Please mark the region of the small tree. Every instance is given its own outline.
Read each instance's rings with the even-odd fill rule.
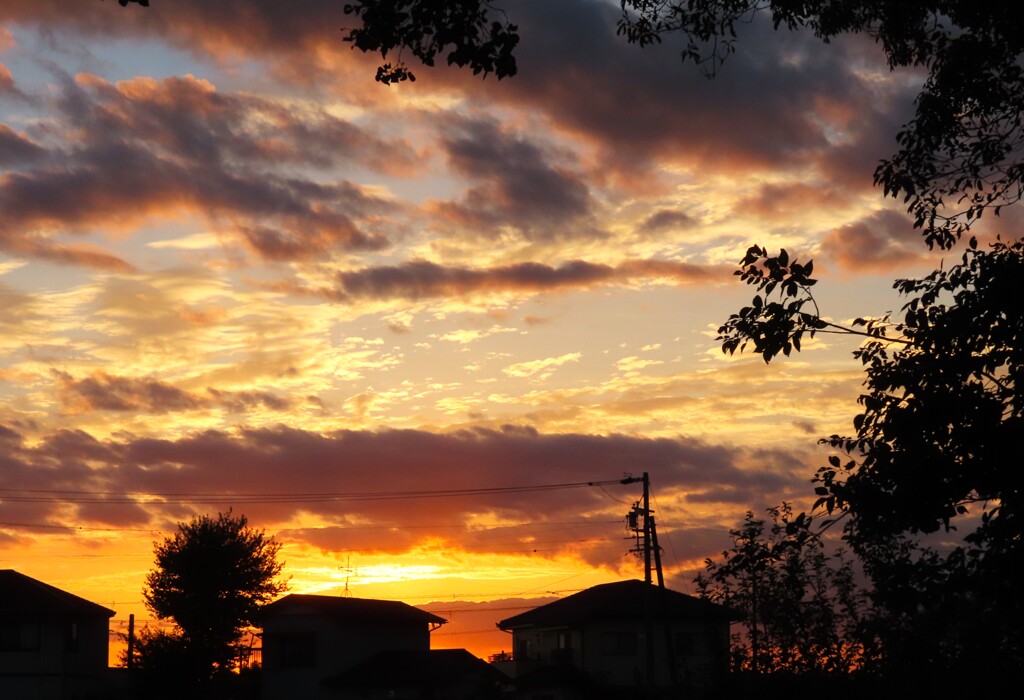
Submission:
[[[720,562],[707,558],[705,571],[694,579],[701,597],[731,607],[742,618],[743,634],[733,635],[732,662],[734,670],[761,674],[782,673],[845,673],[864,666],[873,652],[860,641],[860,633],[867,606],[866,594],[856,585],[852,563],[840,549],[829,555],[817,532],[811,529],[811,520],[802,514],[794,517],[790,506],[785,503],[768,510],[770,523],[748,512],[741,528],[730,531],[734,545],[723,553]]]
[[[234,516],[230,511],[213,517],[195,517],[186,523],[179,523],[177,533],[155,545],[156,568],[147,575],[143,594],[147,608],[159,618],[172,620],[181,633],[167,637],[177,639],[195,681],[208,680],[215,672],[228,670],[232,667],[242,629],[254,622],[260,607],[287,589],[287,583],[278,579],[283,566],[277,559],[281,545],[260,531],[250,528],[244,515]],[[145,659],[146,646],[142,646],[143,667],[152,667],[158,659]],[[154,649],[163,649],[167,644],[157,644]]]

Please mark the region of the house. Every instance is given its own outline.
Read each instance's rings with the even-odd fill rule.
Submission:
[[[22,700],[75,700],[105,696],[108,678],[108,627],[113,611],[13,570],[0,570],[0,697]]]
[[[290,594],[266,606],[263,611],[263,697],[267,700],[301,698],[312,700],[319,698],[336,698],[341,695],[338,683],[325,683],[381,652],[427,652],[430,648],[430,632],[445,623],[445,619],[400,602],[318,595]]]
[[[506,669],[515,679],[522,698],[556,698],[614,696],[628,688],[647,686],[707,691],[714,688],[728,671],[730,614],[727,609],[701,599],[639,581],[625,581],[599,585],[499,622],[497,627],[513,634],[513,661],[505,663]]]

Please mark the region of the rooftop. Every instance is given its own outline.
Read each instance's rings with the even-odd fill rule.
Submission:
[[[636,579],[594,586],[575,594],[501,621],[496,624],[500,629],[508,631],[520,628],[570,626],[601,620],[641,619],[645,613],[645,599],[662,619],[667,616],[676,619],[713,618],[730,618],[730,613],[725,607],[669,589],[663,589]]]
[[[0,619],[51,619],[58,620],[88,618],[111,618],[116,612],[11,569],[1,569],[0,574]]]
[[[263,613],[266,616],[278,615],[313,614],[355,621],[385,621],[418,622],[440,625],[447,622],[447,620],[399,601],[393,601],[306,594],[289,594],[266,606]]]

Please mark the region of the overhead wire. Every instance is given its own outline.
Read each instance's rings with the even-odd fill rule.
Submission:
[[[28,503],[53,502],[84,504],[124,504],[128,505],[169,504],[175,505],[199,502],[209,504],[247,504],[349,502],[403,500],[437,498],[470,497],[598,487],[621,483],[615,479],[611,480],[516,486],[452,489],[433,489],[402,491],[254,493],[241,492],[232,494],[205,492],[162,492],[0,488],[0,501]]]

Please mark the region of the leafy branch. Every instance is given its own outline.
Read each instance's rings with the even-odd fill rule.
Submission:
[[[722,351],[731,355],[738,351],[743,352],[751,343],[755,353],[761,355],[766,363],[779,354],[789,356],[793,350],[800,351],[803,337],[813,338],[817,333],[838,333],[866,337],[878,342],[908,344],[913,342],[904,337],[889,335],[888,329],[900,330],[900,325],[888,323],[888,314],[880,319],[857,318],[850,327],[825,320],[810,289],[818,281],[812,277],[813,261],[802,264],[784,249],[776,256],[769,256],[765,248],[755,245],[749,248],[740,263],[740,269],[734,272],[743,282],[756,288],[757,292],[750,305],[731,315],[719,329],[716,339],[722,343]]]
[[[504,12],[480,0],[363,0],[343,5],[344,14],[361,19],[361,26],[346,29],[344,40],[363,52],[378,52],[385,61],[391,51],[396,51],[397,59],[395,63],[386,62],[378,67],[375,79],[384,85],[417,79],[403,59],[403,53],[406,48],[425,66],[433,66],[438,56],[444,56],[448,65],[471,68],[474,74],[494,74],[499,79],[516,75],[517,67],[514,50],[519,41],[518,27],[510,22]]]

